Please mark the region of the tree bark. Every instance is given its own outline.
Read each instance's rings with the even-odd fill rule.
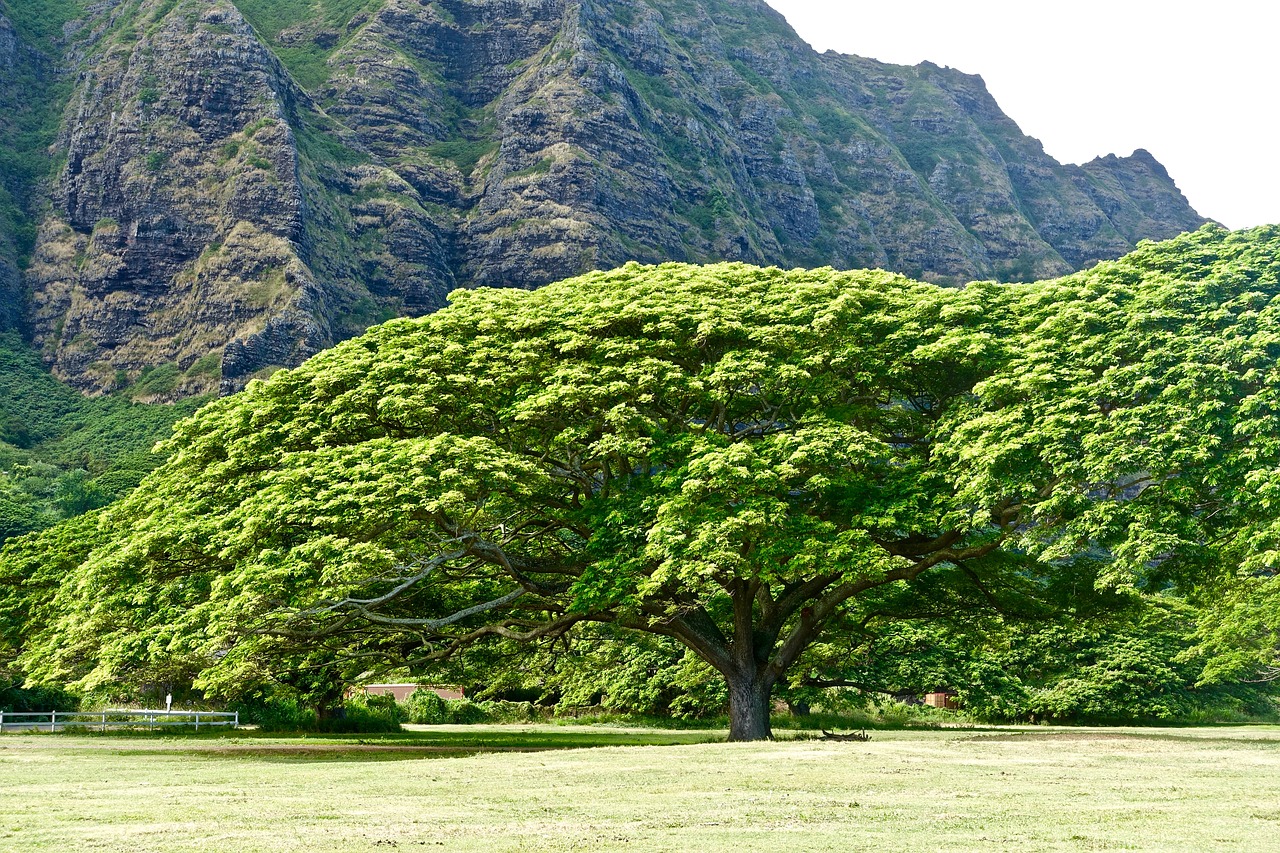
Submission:
[[[730,732],[729,740],[734,742],[767,740],[772,738],[771,724],[770,720],[773,679],[765,677],[762,672],[726,675],[729,697]]]

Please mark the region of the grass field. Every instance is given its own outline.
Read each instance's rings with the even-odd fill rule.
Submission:
[[[388,849],[721,851],[1000,850],[1280,850],[1280,727],[1173,729],[1015,729],[875,732],[870,743],[797,741],[756,744],[698,743],[716,734],[540,726],[437,728],[394,736],[284,738],[242,734],[169,738],[75,735],[6,735],[0,738],[0,851],[335,851]]]

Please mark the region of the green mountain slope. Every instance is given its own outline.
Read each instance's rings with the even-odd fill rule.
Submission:
[[[158,368],[173,379],[154,400],[238,388],[254,375],[295,363],[383,318],[434,311],[458,285],[533,286],[626,262],[739,260],[784,266],[884,267],[936,282],[1049,278],[1126,252],[1141,238],[1165,238],[1202,224],[1162,167],[1144,152],[1078,167],[1059,165],[1002,113],[978,78],[927,63],[910,68],[812,50],[760,0],[580,0],[113,0],[88,7],[46,0],[48,25],[35,27],[35,7],[0,1],[0,53],[1,97],[28,98],[13,69],[40,69],[31,118],[0,133],[40,141],[13,149],[39,153],[11,182],[6,308],[29,319],[35,342],[57,374],[85,390],[104,391]]]
[[[200,401],[194,398],[175,405],[140,405],[120,396],[89,399],[49,375],[37,356],[15,332],[0,333],[0,541],[40,528],[104,505],[132,490],[164,457],[151,451],[156,442],[170,433],[173,423],[193,412]]]

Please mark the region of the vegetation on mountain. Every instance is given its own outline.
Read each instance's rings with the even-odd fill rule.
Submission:
[[[1005,677],[1038,678],[1026,668],[1060,668],[1023,704],[1041,717],[1106,718],[1122,710],[1160,719],[1188,707],[1186,691],[1230,673],[1254,678],[1275,662],[1276,629],[1263,607],[1244,608],[1259,629],[1240,637],[1232,668],[1211,666],[1212,641],[1194,647],[1189,611],[1161,598],[1173,590],[1197,604],[1273,601],[1277,520],[1271,500],[1280,464],[1276,373],[1280,345],[1280,228],[1231,233],[1212,226],[1078,274],[1033,285],[976,284],[949,290],[882,272],[784,271],[742,265],[625,267],[532,291],[482,290],[455,293],[452,306],[423,319],[392,321],[181,421],[165,448],[172,456],[137,492],[76,526],[20,540],[5,551],[9,611],[25,614],[20,664],[34,681],[90,688],[184,681],[225,696],[278,683],[340,685],[379,666],[417,671],[489,643],[556,638],[592,622],[678,641],[724,680],[734,739],[767,737],[774,688],[859,678],[857,656],[869,628],[892,645],[896,623],[937,631],[939,614],[992,613],[1006,621]],[[1018,673],[1018,636],[1052,648]]]
[[[153,450],[155,443],[169,434],[175,422],[195,411],[201,400],[193,399],[171,406],[138,404],[122,395],[89,399],[49,375],[36,355],[15,332],[0,333],[0,542],[100,507],[131,491],[164,457]]]
[[[0,43],[10,34],[15,40],[10,51],[0,44],[0,139],[5,142],[0,147],[0,256],[14,262],[28,255],[35,243],[37,222],[33,203],[41,181],[51,174],[56,162],[50,153],[61,119],[61,112],[71,91],[71,83],[55,73],[55,57],[64,25],[83,14],[84,4],[78,0],[24,0],[16,3],[5,1],[0,3]]]
[[[149,377],[152,401],[235,389],[279,366],[291,366],[378,321],[435,310],[457,286],[530,287],[630,261],[737,261],[785,266],[881,267],[935,282],[1047,279],[1126,252],[1141,238],[1167,238],[1204,222],[1147,152],[1075,166],[1057,163],[1002,113],[979,78],[927,63],[913,68],[814,52],[761,0],[585,0],[466,0],[153,0],[90,4],[75,0],[6,1],[0,7],[0,243],[0,293],[0,324],[28,320],[33,342],[58,375],[83,390],[102,392]]]

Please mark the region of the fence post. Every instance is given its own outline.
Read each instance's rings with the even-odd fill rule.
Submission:
[[[50,732],[53,733],[56,731],[56,710],[51,711],[51,715]]]
[[[104,710],[102,713],[102,726],[101,730],[104,734],[107,729],[107,715]]]
[[[238,710],[235,712],[235,716],[233,725],[233,729],[238,729],[239,723],[239,715]],[[0,731],[2,731],[3,718],[1,713],[0,716]]]
[[[195,711],[195,731],[198,732],[200,723],[200,716],[199,711]]]
[[[0,709],[0,734],[2,734],[4,730],[4,712]]]

